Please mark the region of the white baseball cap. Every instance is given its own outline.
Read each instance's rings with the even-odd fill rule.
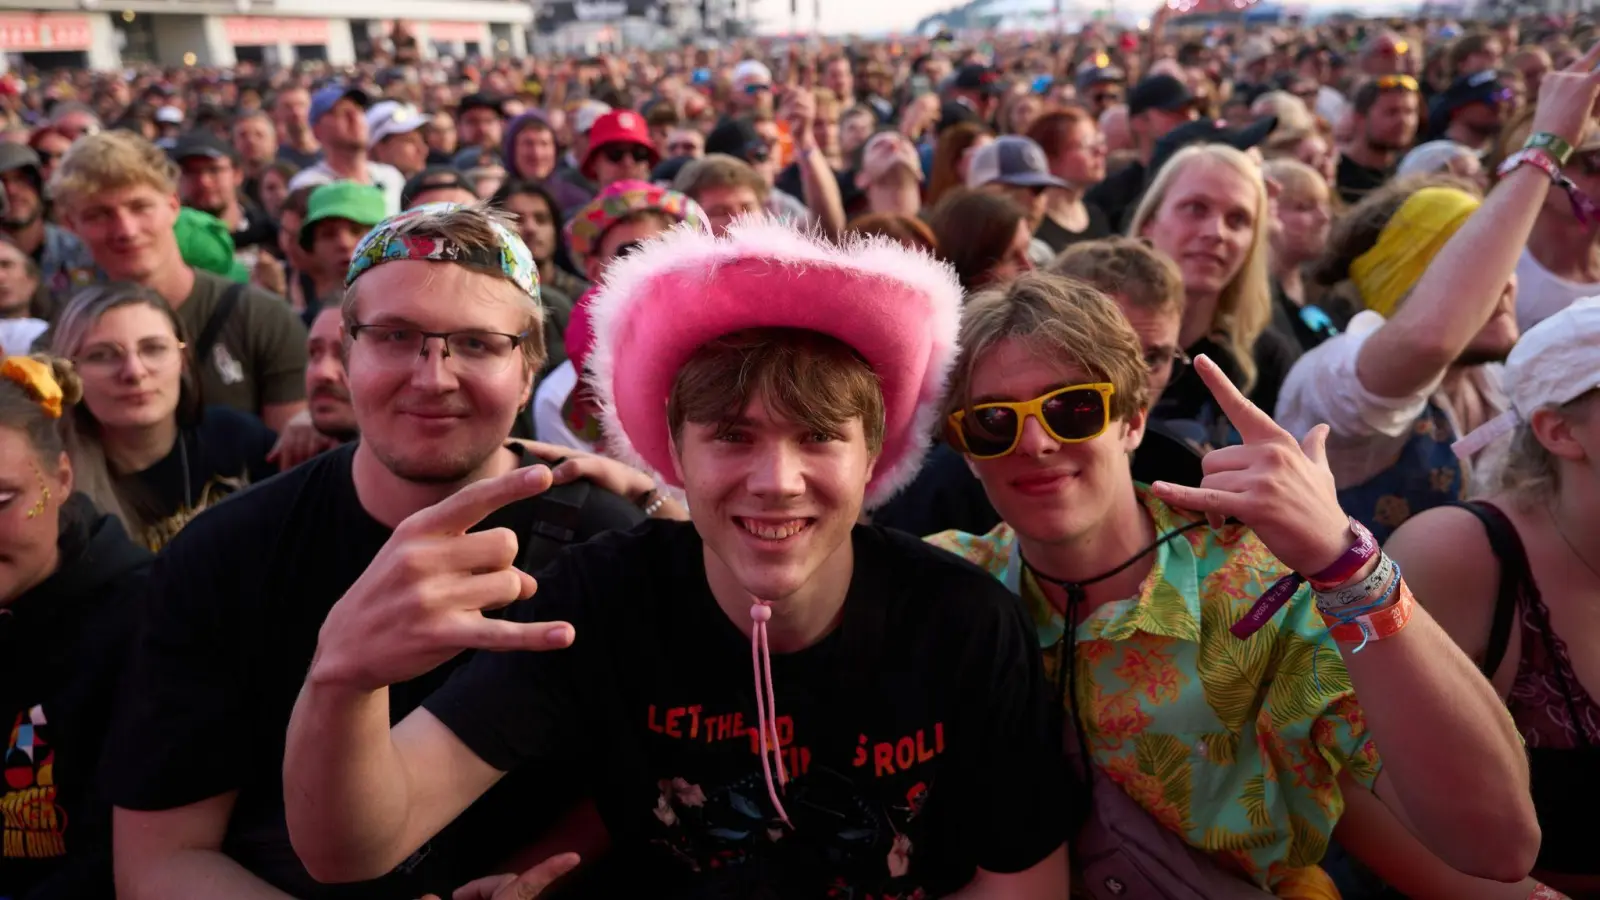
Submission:
[[[741,85],[745,83],[764,83],[770,85],[773,79],[770,69],[764,64],[754,59],[741,62],[736,66],[733,72],[732,80],[735,85]]]
[[[611,106],[598,101],[588,100],[579,105],[573,116],[573,126],[574,132],[580,135],[585,135],[590,131],[597,120],[612,111]]]
[[[383,101],[373,105],[366,113],[366,117],[369,130],[369,147],[375,146],[388,137],[412,132],[424,126],[428,120],[419,113],[415,107],[396,101]]]
[[[183,111],[173,106],[162,106],[155,111],[154,118],[156,122],[163,124],[182,125],[185,119]]]
[[[1537,409],[1567,403],[1600,386],[1600,295],[1578,300],[1532,327],[1522,335],[1507,357],[1501,380],[1503,389],[1511,403],[1506,411],[1455,442],[1453,449],[1458,457],[1467,459],[1527,421]]]

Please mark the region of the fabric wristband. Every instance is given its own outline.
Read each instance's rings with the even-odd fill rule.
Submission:
[[[1381,553],[1379,563],[1368,576],[1358,581],[1331,590],[1315,590],[1316,603],[1321,612],[1337,614],[1338,610],[1356,602],[1378,596],[1387,588],[1396,568],[1391,558]]]
[[[1370,531],[1353,518],[1349,518],[1349,528],[1356,542],[1330,566],[1310,577],[1293,572],[1278,579],[1265,591],[1245,615],[1230,627],[1230,631],[1236,638],[1247,639],[1266,624],[1292,597],[1301,586],[1309,581],[1315,590],[1337,588],[1354,578],[1359,572],[1378,552],[1377,542]]]
[[[1371,642],[1391,638],[1400,633],[1411,619],[1415,606],[1414,598],[1403,579],[1397,584],[1396,593],[1398,598],[1395,602],[1373,611],[1356,617],[1339,617],[1323,614],[1324,623],[1329,626],[1329,633],[1338,643],[1357,643],[1357,650]]]
[[[1331,565],[1323,570],[1304,578],[1318,591],[1328,591],[1342,586],[1354,579],[1359,572],[1379,551],[1377,541],[1368,529],[1354,518],[1349,518],[1349,528],[1356,542]]]

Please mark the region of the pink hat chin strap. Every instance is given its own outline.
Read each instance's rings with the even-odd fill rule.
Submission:
[[[779,790],[787,781],[776,725],[777,718],[771,671],[767,626],[772,614],[771,606],[765,601],[756,600],[749,611],[754,624],[751,634],[752,654],[758,720],[757,724],[762,767],[770,799],[781,821],[792,829],[793,827],[779,798]],[[776,759],[777,781],[773,778],[772,759]],[[771,738],[770,759],[768,745],[769,734]]]

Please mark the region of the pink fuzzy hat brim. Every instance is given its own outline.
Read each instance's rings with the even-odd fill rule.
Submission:
[[[848,237],[842,246],[770,221],[755,219],[736,222],[722,238],[682,225],[614,264],[588,302],[595,342],[588,363],[590,383],[600,404],[610,454],[651,471],[668,484],[681,487],[674,474],[666,409],[669,392],[680,368],[697,349],[717,337],[749,328],[782,327],[812,330],[837,338],[854,348],[873,368],[882,385],[886,417],[885,443],[865,498],[868,508],[881,504],[915,477],[934,432],[946,378],[956,356],[962,292],[951,268],[928,255],[883,237]]]

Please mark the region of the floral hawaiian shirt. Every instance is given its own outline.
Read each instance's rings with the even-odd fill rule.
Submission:
[[[1286,569],[1247,528],[1231,525],[1217,531],[1199,527],[1161,545],[1138,596],[1096,607],[1076,628],[1076,711],[1093,757],[1104,772],[1156,818],[1194,846],[1284,898],[1338,897],[1330,879],[1318,868],[1344,804],[1336,777],[1347,768],[1358,783],[1370,788],[1382,767],[1342,661],[1304,586],[1259,632],[1242,641],[1228,630]],[[1065,622],[1019,563],[1014,532],[1003,523],[985,536],[948,531],[927,539],[989,570],[1022,596],[1036,623],[1042,649],[1061,641]],[[1161,535],[1194,522],[1139,488],[1139,497]],[[1044,654],[1046,673],[1054,680],[1056,653]]]

